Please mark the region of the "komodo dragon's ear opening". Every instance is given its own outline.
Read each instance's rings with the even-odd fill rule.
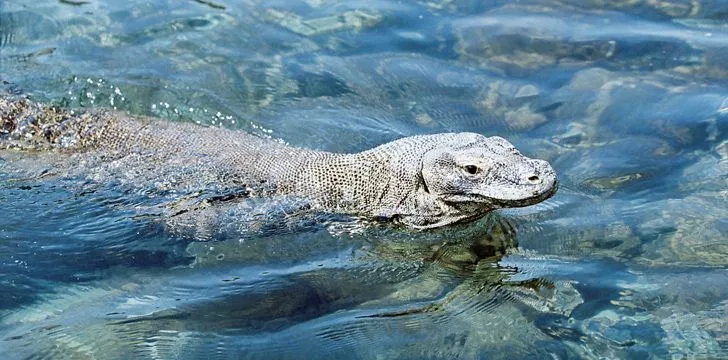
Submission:
[[[417,189],[421,188],[425,193],[429,195],[430,191],[428,186],[424,178],[423,171],[423,169],[424,165],[422,160],[420,160],[418,168],[416,174],[415,174],[418,187]]]
[[[430,191],[425,180],[421,173],[420,173],[417,178],[417,180],[420,185],[422,189],[425,193],[430,194]]]

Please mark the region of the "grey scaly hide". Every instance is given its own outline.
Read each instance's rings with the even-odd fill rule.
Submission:
[[[557,181],[553,168],[545,161],[525,157],[511,144],[501,137],[487,137],[473,133],[448,133],[407,137],[359,153],[343,154],[297,148],[237,131],[160,120],[100,110],[75,114],[65,110],[39,105],[25,99],[0,99],[0,132],[3,148],[44,149],[71,154],[96,153],[111,161],[134,158],[135,174],[143,177],[146,169],[165,168],[175,170],[166,173],[176,184],[189,190],[199,186],[232,189],[241,197],[287,195],[308,199],[317,209],[399,222],[415,228],[432,228],[477,218],[494,209],[526,206],[543,201],[556,193]]]

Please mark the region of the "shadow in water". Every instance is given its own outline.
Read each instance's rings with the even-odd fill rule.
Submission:
[[[535,341],[547,340],[545,335],[528,324],[523,315],[527,311],[561,314],[571,311],[581,301],[578,293],[564,282],[548,280],[544,277],[517,279],[523,265],[503,265],[499,262],[508,254],[518,253],[516,235],[507,218],[494,214],[472,224],[425,232],[410,231],[388,225],[376,225],[345,232],[332,232],[333,225],[306,232],[285,234],[277,236],[190,243],[186,253],[195,260],[194,265],[168,269],[112,269],[104,280],[81,286],[67,286],[45,300],[4,317],[0,333],[5,345],[25,355],[43,357],[83,350],[83,354],[113,358],[154,354],[186,358],[212,347],[239,351],[240,357],[295,357],[304,347],[310,353],[327,357],[365,351],[372,343],[388,352],[402,345],[415,346],[426,336],[452,343],[440,349],[445,355],[492,346],[500,335],[474,338],[476,332],[494,332],[508,323],[521,322],[536,335]],[[430,333],[438,323],[443,333]]]

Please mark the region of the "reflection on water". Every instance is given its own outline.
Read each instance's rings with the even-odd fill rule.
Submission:
[[[162,118],[244,130],[299,146],[343,152],[359,151],[406,135],[452,131],[469,131],[508,137],[527,155],[550,160],[559,174],[562,188],[554,198],[533,207],[503,211],[474,223],[422,233],[386,224],[364,224],[345,217],[305,212],[306,204],[278,200],[254,200],[178,215],[173,211],[188,205],[182,198],[166,209],[170,197],[157,186],[173,174],[138,177],[90,158],[57,154],[0,152],[0,346],[12,358],[461,358],[722,358],[728,356],[728,145],[727,28],[722,19],[728,8],[724,1],[626,1],[572,0],[371,2],[330,0],[274,1],[35,1],[0,2],[0,60],[3,91],[29,94],[37,101],[68,107],[103,107]]]
[[[392,233],[392,229],[375,227],[358,234],[350,234],[345,241],[325,230],[309,234],[304,245],[292,249],[291,244],[302,239],[291,236],[283,245],[276,239],[239,240],[208,243],[191,243],[186,252],[195,259],[194,265],[169,269],[136,269],[127,267],[108,269],[103,280],[62,287],[56,294],[44,296],[41,303],[6,315],[4,323],[9,326],[5,339],[6,343],[30,354],[39,352],[49,357],[72,353],[123,357],[154,354],[163,358],[207,351],[212,346],[229,350],[265,351],[266,356],[295,357],[303,348],[326,349],[331,356],[345,354],[364,344],[411,344],[425,336],[448,343],[453,335],[468,340],[472,335],[460,334],[461,326],[487,320],[484,332],[493,332],[493,321],[507,312],[511,316],[526,311],[564,316],[582,301],[580,295],[568,281],[539,279],[535,277],[550,261],[530,263],[518,255],[504,265],[497,261],[514,248],[513,230],[504,218],[493,217],[481,221],[478,227],[460,227],[431,233],[416,241],[401,233]],[[448,348],[438,347],[441,355],[456,354],[466,350],[450,344]],[[485,338],[478,338],[469,351],[483,351]],[[499,343],[503,333],[488,336],[488,343]],[[431,334],[433,325],[443,329],[443,335]],[[47,343],[40,345],[35,342],[39,335],[47,338]],[[530,267],[532,274],[521,271],[520,267]],[[424,356],[434,349],[419,349]],[[541,342],[548,339],[541,333]]]

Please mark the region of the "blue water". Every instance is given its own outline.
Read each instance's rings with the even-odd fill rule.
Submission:
[[[422,233],[387,224],[363,226],[348,219],[324,215],[291,220],[279,205],[254,200],[249,207],[262,218],[233,212],[173,224],[155,212],[163,195],[129,190],[120,177],[47,176],[59,154],[0,152],[0,354],[7,359],[152,359],[325,358],[337,359],[644,358],[727,358],[728,354],[728,25],[728,2],[716,0],[622,1],[572,0],[474,1],[247,1],[211,0],[183,1],[7,0],[0,2],[0,76],[3,91],[23,93],[38,102],[72,108],[109,108],[136,114],[238,129],[305,147],[342,152],[359,151],[407,135],[463,130],[506,137],[527,155],[551,161],[562,183],[556,196],[537,206],[499,212],[476,222]]]

